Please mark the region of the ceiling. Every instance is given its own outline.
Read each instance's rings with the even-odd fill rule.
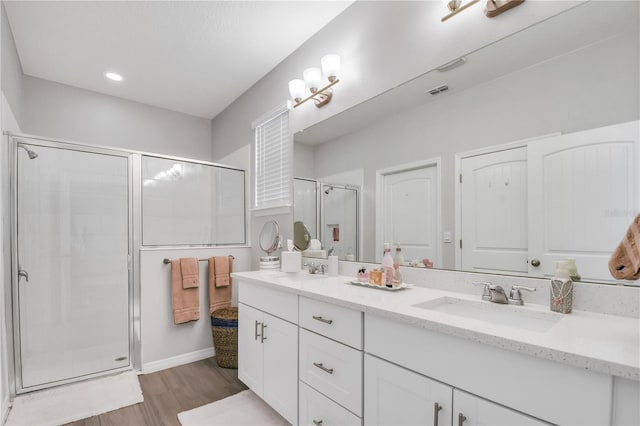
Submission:
[[[4,1],[24,74],[205,118],[213,118],[314,34],[349,6],[354,1],[233,1],[110,1],[104,2],[80,1]],[[114,71],[125,76],[120,84],[104,78],[105,71]]]

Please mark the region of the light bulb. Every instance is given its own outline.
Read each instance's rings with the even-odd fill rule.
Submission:
[[[317,91],[321,84],[322,78],[322,71],[316,67],[312,67],[304,70],[303,75],[304,80],[308,89],[313,93],[317,92]]]
[[[291,96],[295,101],[295,102],[299,102],[303,98],[305,94],[306,86],[304,81],[300,79],[294,79],[289,82],[289,88]]]
[[[339,74],[341,65],[340,56],[335,54],[329,54],[322,57],[321,62],[322,69],[324,74],[330,82],[334,82],[337,78]]]

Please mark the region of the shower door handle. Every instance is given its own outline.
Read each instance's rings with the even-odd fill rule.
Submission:
[[[18,265],[18,282],[20,281],[20,277],[24,277],[27,283],[28,281],[29,283],[29,275],[27,271],[23,269],[22,269],[20,265]]]

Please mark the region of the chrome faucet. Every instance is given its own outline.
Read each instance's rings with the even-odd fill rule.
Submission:
[[[537,288],[513,285],[509,297],[509,301],[508,299],[509,304],[522,305],[524,304],[520,290],[524,290],[530,292],[535,292]]]
[[[474,282],[473,285],[484,285],[483,295],[481,296],[482,300],[486,300],[494,303],[507,304],[509,303],[507,296],[504,290],[501,286],[492,284],[487,282]]]
[[[325,272],[325,265],[321,263],[320,264],[310,263],[304,263],[303,266],[307,266],[309,274],[324,274]]]

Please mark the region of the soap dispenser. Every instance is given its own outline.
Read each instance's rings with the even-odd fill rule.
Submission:
[[[394,263],[393,258],[391,254],[390,245],[389,243],[384,243],[384,254],[382,259],[383,279],[383,283],[388,287],[392,287],[393,283],[394,267],[393,269]]]
[[[570,277],[570,263],[565,260],[558,260],[554,278],[551,279],[550,298],[550,309],[553,311],[566,314],[570,313],[572,310],[573,286],[573,282]]]

